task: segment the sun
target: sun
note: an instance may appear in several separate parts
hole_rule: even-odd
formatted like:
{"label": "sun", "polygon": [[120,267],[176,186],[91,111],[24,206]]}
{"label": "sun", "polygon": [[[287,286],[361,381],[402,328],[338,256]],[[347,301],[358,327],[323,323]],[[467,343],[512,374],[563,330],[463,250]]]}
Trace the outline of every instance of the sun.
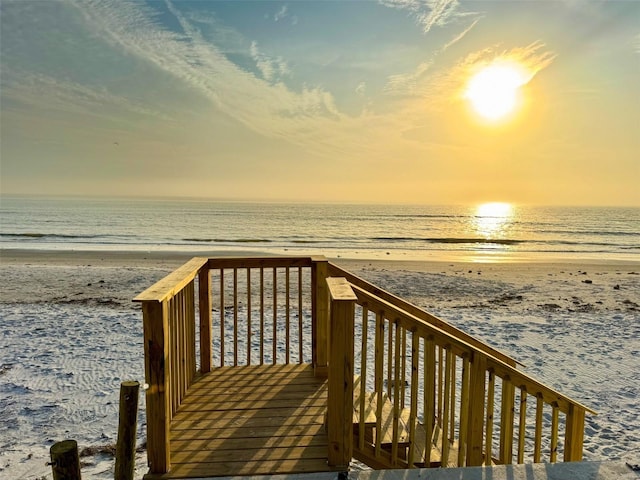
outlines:
{"label": "sun", "polygon": [[507,62],[490,64],[481,69],[471,77],[465,89],[464,96],[470,103],[475,112],[485,119],[491,121],[499,121],[514,111],[519,105],[521,101],[521,87],[529,81],[530,77],[522,66],[516,63]]}

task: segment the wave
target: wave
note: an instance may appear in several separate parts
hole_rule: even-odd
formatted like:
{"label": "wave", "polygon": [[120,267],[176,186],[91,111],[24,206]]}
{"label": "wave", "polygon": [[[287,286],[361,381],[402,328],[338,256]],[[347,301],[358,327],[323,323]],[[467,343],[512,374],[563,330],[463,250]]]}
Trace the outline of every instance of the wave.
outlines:
{"label": "wave", "polygon": [[0,237],[5,238],[29,238],[38,239],[42,238],[55,239],[55,238],[62,239],[85,239],[98,238],[105,237],[105,235],[84,235],[62,234],[40,233],[0,233]]}
{"label": "wave", "polygon": [[528,241],[511,239],[496,239],[474,238],[425,238],[403,237],[374,237],[369,240],[377,241],[400,242],[420,242],[431,243],[454,244],[488,244],[511,245],[525,243]]}
{"label": "wave", "polygon": [[262,239],[258,238],[254,239],[247,238],[233,239],[218,239],[196,238],[184,238],[183,241],[187,242],[210,243],[269,243],[272,241],[268,239]]}

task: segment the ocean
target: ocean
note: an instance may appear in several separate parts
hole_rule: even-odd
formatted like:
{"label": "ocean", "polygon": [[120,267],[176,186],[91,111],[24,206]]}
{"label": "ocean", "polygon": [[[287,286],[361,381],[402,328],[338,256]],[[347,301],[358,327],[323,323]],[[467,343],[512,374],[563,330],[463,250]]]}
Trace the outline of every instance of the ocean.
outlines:
{"label": "ocean", "polygon": [[320,254],[335,258],[410,260],[533,261],[567,259],[620,261],[640,261],[640,208],[608,207],[543,207],[521,206],[499,203],[464,206],[380,205],[231,202],[207,200],[4,196],[0,200],[0,249],[161,251],[233,253],[246,252],[277,254]]}

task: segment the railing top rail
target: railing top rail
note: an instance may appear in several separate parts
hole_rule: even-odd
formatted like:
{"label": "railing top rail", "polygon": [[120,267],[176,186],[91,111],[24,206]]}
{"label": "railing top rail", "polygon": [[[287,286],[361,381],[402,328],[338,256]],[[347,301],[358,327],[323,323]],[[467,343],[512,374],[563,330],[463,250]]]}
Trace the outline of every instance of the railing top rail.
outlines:
{"label": "railing top rail", "polygon": [[133,302],[146,302],[150,301],[161,302],[172,297],[197,276],[198,272],[205,266],[209,269],[228,268],[267,268],[290,267],[311,267],[315,262],[327,260],[322,256],[293,256],[253,257],[228,257],[195,257],[157,282],[134,298]]}
{"label": "railing top rail", "polygon": [[391,312],[393,317],[404,323],[405,328],[412,330],[423,336],[433,335],[441,338],[439,343],[455,345],[461,353],[467,352],[473,355],[477,354],[486,355],[488,369],[493,370],[495,374],[501,378],[508,377],[511,383],[518,387],[525,387],[530,394],[534,395],[541,394],[544,401],[550,404],[556,403],[560,411],[567,413],[570,404],[579,407],[592,414],[597,414],[595,411],[558,392],[498,358],[488,355],[483,351],[450,333],[427,323],[400,307],[391,303],[360,287],[352,284],[352,289],[358,298],[359,302],[371,304],[375,307],[382,308],[386,311]]}
{"label": "railing top rail", "polygon": [[296,256],[273,256],[271,257],[216,257],[208,259],[208,268],[212,269],[227,268],[267,268],[290,267],[310,267],[316,261],[325,259],[322,257]]}
{"label": "railing top rail", "polygon": [[201,268],[206,265],[209,260],[203,257],[195,257],[163,278],[134,298],[133,302],[162,302],[172,297],[197,276]]}
{"label": "railing top rail", "polygon": [[394,305],[411,314],[421,322],[433,325],[444,331],[448,332],[455,337],[464,340],[464,342],[512,366],[521,365],[521,363],[502,352],[474,338],[470,335],[430,313],[378,287],[330,262],[329,265],[329,274],[332,276],[340,276],[346,278],[350,283],[363,289],[384,300],[390,304]]}
{"label": "railing top rail", "polygon": [[487,365],[488,369],[493,371],[496,375],[502,378],[509,377],[509,381],[515,386],[519,388],[524,387],[528,393],[534,395],[541,394],[544,401],[549,404],[556,403],[560,411],[567,413],[570,404],[583,409],[593,415],[597,415],[596,411],[567,396],[560,393],[523,372],[512,367],[497,359],[491,358],[487,358]]}

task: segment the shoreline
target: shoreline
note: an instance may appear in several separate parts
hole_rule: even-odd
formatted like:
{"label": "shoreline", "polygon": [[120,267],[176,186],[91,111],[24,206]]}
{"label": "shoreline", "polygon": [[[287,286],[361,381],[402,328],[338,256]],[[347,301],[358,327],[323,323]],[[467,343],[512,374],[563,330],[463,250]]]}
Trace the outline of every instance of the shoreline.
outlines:
{"label": "shoreline", "polygon": [[[126,264],[130,261],[132,265],[153,265],[159,262],[170,264],[184,263],[194,257],[226,257],[247,256],[256,257],[273,256],[290,257],[323,256],[321,252],[314,254],[282,254],[249,250],[241,251],[220,250],[200,251],[86,250],[10,249],[0,248],[0,264],[43,264],[72,266],[85,264],[87,262],[99,262],[104,266]],[[511,258],[501,257],[499,261],[486,258],[480,260],[469,257],[444,255],[439,258],[427,259],[369,258],[326,257],[330,262],[340,265],[360,267],[368,265],[394,265],[411,270],[445,265],[458,264],[472,266],[476,268],[492,266],[517,266],[572,265],[611,266],[640,269],[640,261],[627,260],[562,257],[544,258],[544,256]]]}

